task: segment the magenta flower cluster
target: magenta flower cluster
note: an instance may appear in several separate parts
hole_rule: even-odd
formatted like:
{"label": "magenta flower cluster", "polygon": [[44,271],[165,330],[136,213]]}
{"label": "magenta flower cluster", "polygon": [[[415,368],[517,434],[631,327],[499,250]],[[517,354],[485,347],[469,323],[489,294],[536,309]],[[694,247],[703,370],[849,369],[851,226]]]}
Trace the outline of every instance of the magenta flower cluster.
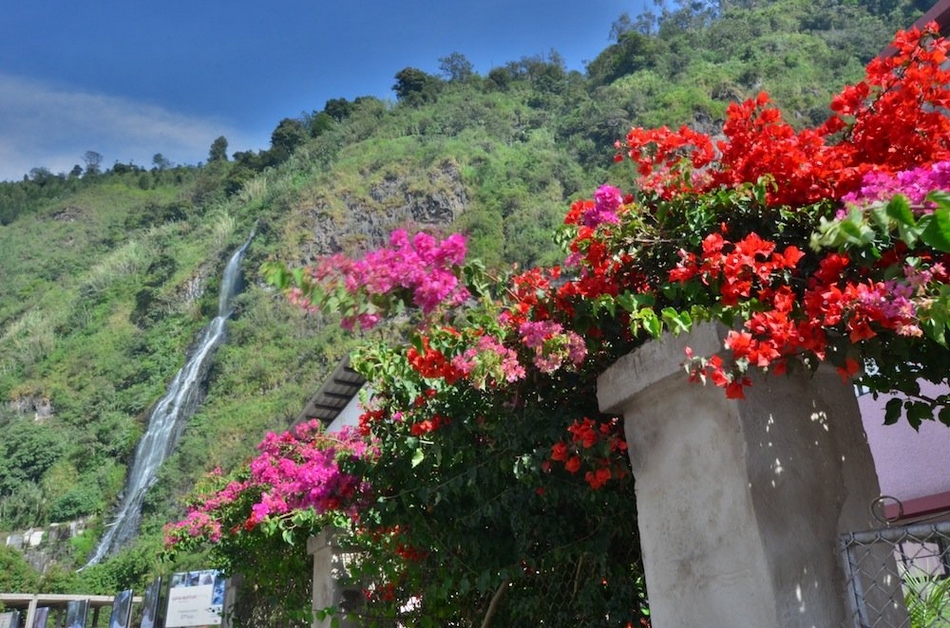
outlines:
{"label": "magenta flower cluster", "polygon": [[323,433],[321,424],[315,420],[299,425],[295,431],[281,434],[269,433],[258,447],[261,454],[251,462],[249,485],[264,488],[259,501],[252,506],[251,522],[258,523],[273,515],[281,515],[292,511],[313,508],[318,514],[343,509],[355,514],[356,499],[368,489],[358,476],[341,472],[338,463],[339,456],[362,457],[366,452],[367,446],[358,433],[349,429],[331,435]]}
{"label": "magenta flower cluster", "polygon": [[452,366],[457,369],[472,382],[473,386],[478,389],[483,389],[489,380],[510,382],[515,382],[525,377],[525,369],[520,363],[516,352],[494,337],[488,335],[484,335],[479,338],[474,347],[469,348],[462,354],[452,359]]}
{"label": "magenta flower cluster", "polygon": [[202,508],[194,508],[189,511],[185,519],[179,522],[167,525],[164,529],[166,546],[172,546],[184,538],[205,539],[213,543],[219,542],[222,537],[222,524],[220,520],[214,518]]}
{"label": "magenta flower cluster", "polygon": [[548,321],[528,321],[521,324],[519,331],[523,344],[534,352],[533,362],[543,373],[551,373],[561,367],[566,361],[575,367],[581,365],[586,357],[587,351],[586,343],[579,335],[571,331],[565,332],[559,323]]}
{"label": "magenta flower cluster", "polygon": [[583,214],[583,224],[588,227],[595,228],[599,225],[604,223],[613,224],[619,224],[620,220],[618,213],[619,209],[623,206],[623,196],[620,190],[614,186],[606,185],[601,185],[595,193],[594,203],[594,207]]}
{"label": "magenta flower cluster", "polygon": [[921,269],[909,265],[905,266],[903,280],[896,278],[881,282],[859,286],[859,304],[887,319],[897,321],[896,332],[901,335],[919,337],[924,333],[918,323],[922,311],[926,311],[934,301],[930,293],[936,286],[942,285],[948,274],[943,264],[935,263],[931,268]]}
{"label": "magenta flower cluster", "polygon": [[[321,284],[340,287],[358,303],[380,304],[390,296],[404,291],[409,294],[411,303],[429,315],[442,304],[457,305],[469,298],[469,292],[459,282],[454,270],[463,264],[466,254],[466,239],[460,234],[454,234],[441,241],[422,231],[410,238],[405,229],[392,232],[389,247],[375,250],[358,260],[353,260],[342,255],[335,255],[322,259],[312,271],[313,278]],[[379,323],[384,313],[381,306],[370,310],[347,313],[343,325],[349,329],[357,326],[361,329],[370,329]]]}
{"label": "magenta flower cluster", "polygon": [[[950,190],[950,161],[943,161],[926,166],[900,172],[894,174],[878,172],[872,172],[865,175],[858,190],[845,195],[842,199],[846,204],[859,206],[874,202],[891,200],[897,193],[905,196],[916,210],[921,213],[934,210],[934,205],[925,201],[927,195],[934,190]],[[838,217],[843,219],[845,211],[841,211]]]}
{"label": "magenta flower cluster", "polygon": [[357,431],[348,428],[334,434],[325,434],[319,421],[310,421],[282,434],[269,433],[258,447],[260,454],[250,462],[248,479],[228,482],[225,487],[209,494],[201,495],[182,521],[165,527],[166,545],[172,545],[189,538],[218,542],[225,530],[252,529],[267,519],[311,508],[319,515],[334,512],[343,512],[354,518],[369,492],[369,486],[361,477],[341,471],[339,463],[343,458],[360,458],[374,453]]}

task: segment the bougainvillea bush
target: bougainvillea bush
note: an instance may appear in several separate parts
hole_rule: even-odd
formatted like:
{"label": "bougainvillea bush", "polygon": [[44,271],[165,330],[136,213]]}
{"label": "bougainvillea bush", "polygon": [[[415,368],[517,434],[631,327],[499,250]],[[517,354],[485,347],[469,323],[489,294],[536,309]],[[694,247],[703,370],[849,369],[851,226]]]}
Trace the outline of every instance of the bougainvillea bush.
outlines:
{"label": "bougainvillea bush", "polygon": [[243,588],[236,608],[232,609],[234,625],[311,625],[312,589],[309,574],[312,570],[312,560],[306,553],[306,538],[314,531],[328,525],[346,526],[365,508],[370,495],[367,480],[344,469],[351,460],[373,458],[376,449],[360,435],[348,430],[327,435],[319,422],[310,420],[283,434],[268,434],[258,448],[259,454],[245,466],[228,475],[216,470],[208,474],[189,497],[187,514],[184,520],[165,526],[165,544],[173,551],[191,551],[209,548],[209,561],[229,574],[238,573],[251,578],[254,584]]}
{"label": "bougainvillea bush", "polygon": [[[358,428],[373,444],[375,455],[350,460],[345,470],[367,480],[372,498],[347,527],[350,542],[361,551],[363,583],[371,612],[434,625],[538,625],[637,625],[647,621],[639,578],[632,485],[621,422],[596,410],[595,377],[620,356],[662,333],[683,333],[701,321],[719,322],[730,330],[717,355],[684,354],[684,387],[692,380],[720,387],[729,398],[742,399],[751,368],[773,373],[833,364],[844,378],[877,393],[895,391],[903,395],[887,405],[887,422],[937,419],[950,425],[949,395],[922,396],[919,380],[947,384],[950,245],[950,73],[942,69],[948,46],[933,27],[897,34],[891,55],[870,62],[864,81],[844,89],[831,104],[831,117],[820,127],[794,130],[765,95],[731,106],[719,140],[687,129],[634,129],[617,146],[618,160],[631,159],[640,174],[625,191],[608,184],[572,205],[556,238],[566,248],[564,265],[509,274],[487,270],[465,257],[464,237],[396,232],[389,245],[356,261],[333,256],[295,274],[272,264],[265,273],[303,307],[335,311],[367,340],[352,359],[373,390]],[[222,537],[222,544],[237,543],[248,531],[238,527]]]}

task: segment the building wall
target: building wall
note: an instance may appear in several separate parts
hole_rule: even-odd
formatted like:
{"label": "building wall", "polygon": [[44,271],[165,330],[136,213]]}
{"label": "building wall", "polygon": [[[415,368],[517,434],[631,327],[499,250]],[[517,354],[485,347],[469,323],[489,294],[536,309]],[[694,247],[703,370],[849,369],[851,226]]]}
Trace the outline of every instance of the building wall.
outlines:
{"label": "building wall", "polygon": [[[908,515],[915,514],[922,509],[929,510],[943,506],[950,509],[950,427],[936,421],[924,421],[917,432],[902,418],[896,425],[884,425],[885,405],[892,395],[882,395],[876,400],[869,394],[860,396],[858,401],[872,454],[879,477],[882,494],[895,497],[905,503]],[[948,388],[922,382],[921,391],[923,395],[935,395],[947,392]],[[929,500],[930,504],[920,503],[920,500]]]}

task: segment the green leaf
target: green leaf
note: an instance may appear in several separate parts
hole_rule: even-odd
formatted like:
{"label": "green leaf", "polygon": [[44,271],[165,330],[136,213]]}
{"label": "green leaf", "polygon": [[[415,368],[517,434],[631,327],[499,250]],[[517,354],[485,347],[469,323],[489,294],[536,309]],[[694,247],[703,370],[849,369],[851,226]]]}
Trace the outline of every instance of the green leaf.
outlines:
{"label": "green leaf", "polygon": [[331,606],[321,609],[314,609],[314,616],[319,620],[324,620],[330,617],[332,617],[338,612],[335,606]]}
{"label": "green leaf", "polygon": [[[874,205],[868,212],[876,225],[878,226],[881,231],[885,233],[889,232],[889,221],[887,215],[886,208],[881,205]],[[851,210],[855,212],[860,210]]]}
{"label": "green leaf", "polygon": [[604,295],[595,300],[595,312],[599,309],[605,309],[612,319],[616,317],[616,311],[617,301],[609,295]]}
{"label": "green leaf", "polygon": [[917,225],[913,213],[910,208],[908,200],[905,196],[899,194],[894,196],[885,208],[886,215],[897,221],[898,224],[913,227]]}
{"label": "green leaf", "polygon": [[670,330],[674,335],[678,335],[683,332],[687,332],[691,329],[692,320],[688,312],[679,312],[671,307],[665,307],[661,313],[663,318]]}
{"label": "green leaf", "polygon": [[920,326],[925,335],[939,344],[943,346],[947,346],[946,333],[948,325],[944,321],[936,319],[934,316],[933,318],[920,321]]}
{"label": "green leaf", "polygon": [[927,335],[941,345],[947,347],[946,333],[950,327],[950,286],[942,285],[938,295],[932,299],[929,307],[925,310],[919,309],[920,326]]}
{"label": "green leaf", "polygon": [[630,333],[634,337],[638,336],[639,332],[642,327],[641,323],[634,317],[630,317],[628,328]]}
{"label": "green leaf", "polygon": [[884,425],[892,425],[897,423],[900,418],[902,409],[902,400],[898,398],[892,398],[887,403],[885,407],[885,412]]}
{"label": "green leaf", "polygon": [[294,284],[299,287],[303,287],[306,283],[306,269],[302,267],[298,267],[293,270],[292,273]]}
{"label": "green leaf", "polygon": [[950,210],[950,192],[942,190],[934,190],[927,195],[927,200],[937,204],[938,208]]}
{"label": "green leaf", "polygon": [[425,350],[422,336],[417,333],[410,335],[410,340],[412,345],[416,350],[420,354],[425,354]]}
{"label": "green leaf", "polygon": [[484,571],[479,574],[477,581],[477,586],[478,590],[483,592],[489,590],[491,575],[488,571]]}
{"label": "green leaf", "polygon": [[758,204],[763,206],[767,204],[768,195],[767,197],[768,188],[764,181],[761,177],[759,180],[752,188],[755,199]]}
{"label": "green leaf", "polygon": [[291,275],[283,263],[274,261],[268,261],[261,264],[260,272],[267,283],[281,290],[289,288],[290,286]]}
{"label": "green leaf", "polygon": [[849,218],[839,222],[839,229],[841,233],[845,235],[847,241],[857,244],[866,244],[874,241],[874,234],[873,230],[862,222],[854,222]]}
{"label": "green leaf", "polygon": [[950,427],[950,406],[943,406],[938,413],[938,418],[940,422]]}
{"label": "green leaf", "polygon": [[662,332],[662,322],[653,310],[649,308],[644,308],[639,311],[637,316],[642,322],[643,328],[655,338],[658,338]]}
{"label": "green leaf", "polygon": [[292,529],[282,529],[282,537],[283,541],[289,545],[294,545],[294,537]]}
{"label": "green leaf", "polygon": [[910,247],[915,246],[920,238],[922,230],[918,225],[913,227],[899,223],[898,226],[898,231],[900,239]]}
{"label": "green leaf", "polygon": [[625,292],[618,295],[615,300],[622,308],[628,312],[634,312],[646,307],[653,307],[656,298],[651,295]]}
{"label": "green leaf", "polygon": [[823,217],[821,217],[816,231],[811,234],[809,240],[809,245],[812,250],[818,252],[825,247],[835,247],[841,244],[837,235],[839,229],[839,225],[838,221],[830,221]]}
{"label": "green leaf", "polygon": [[921,240],[930,246],[943,252],[950,252],[950,207],[946,206],[939,206],[928,218],[926,226],[920,235]]}
{"label": "green leaf", "polygon": [[909,423],[915,430],[919,430],[919,426],[923,420],[933,419],[933,409],[928,404],[921,402],[911,402],[906,405],[907,411],[907,418]]}
{"label": "green leaf", "polygon": [[411,462],[411,466],[414,468],[418,466],[425,458],[425,453],[421,447],[416,449],[412,457]]}

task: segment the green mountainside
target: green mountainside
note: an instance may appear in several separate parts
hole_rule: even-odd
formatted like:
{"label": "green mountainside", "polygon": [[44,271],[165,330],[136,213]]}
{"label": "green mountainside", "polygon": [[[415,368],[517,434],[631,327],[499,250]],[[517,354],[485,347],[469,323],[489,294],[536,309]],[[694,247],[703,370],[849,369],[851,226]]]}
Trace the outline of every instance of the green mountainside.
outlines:
{"label": "green mountainside", "polygon": [[[552,264],[560,256],[549,235],[573,199],[587,196],[605,180],[629,188],[630,166],[613,162],[613,145],[631,126],[688,125],[715,132],[729,103],[767,90],[798,126],[823,121],[832,93],[860,77],[863,66],[883,49],[896,29],[910,25],[932,2],[908,0],[722,0],[659,5],[656,12],[616,20],[610,45],[588,64],[586,73],[568,71],[556,51],[511,62],[480,76],[458,52],[442,58],[440,75],[396,67],[393,102],[370,97],[328,100],[323,109],[277,123],[269,150],[228,155],[225,137],[213,143],[206,165],[173,167],[159,154],[151,171],[122,163],[102,172],[94,162],[63,176],[36,168],[20,182],[0,184],[0,523],[0,532],[84,518],[89,527],[43,576],[24,568],[13,550],[0,547],[0,590],[35,588],[110,593],[180,567],[200,564],[200,557],[181,557],[178,564],[158,562],[162,525],[181,515],[180,498],[213,466],[228,469],[249,456],[266,431],[287,428],[347,348],[347,338],[333,325],[299,311],[264,285],[256,269],[269,258],[297,265],[324,253],[360,251],[380,243],[394,227],[461,230],[470,237],[470,250],[489,264]],[[149,411],[181,364],[197,332],[215,315],[222,268],[256,223],[258,229],[244,262],[246,288],[236,301],[227,341],[217,352],[203,403],[147,496],[139,542],[109,561],[77,574],[122,492],[127,468]]]}

